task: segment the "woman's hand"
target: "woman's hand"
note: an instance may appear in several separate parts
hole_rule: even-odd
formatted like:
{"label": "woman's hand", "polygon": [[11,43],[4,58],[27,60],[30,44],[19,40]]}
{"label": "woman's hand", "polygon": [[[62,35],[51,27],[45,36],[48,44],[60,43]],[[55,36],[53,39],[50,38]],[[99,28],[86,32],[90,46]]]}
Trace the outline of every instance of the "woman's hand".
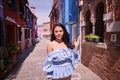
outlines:
{"label": "woman's hand", "polygon": [[74,38],[73,43],[75,47],[75,49],[74,47],[75,51],[77,51],[80,41],[80,37],[78,37],[77,40],[75,39]]}

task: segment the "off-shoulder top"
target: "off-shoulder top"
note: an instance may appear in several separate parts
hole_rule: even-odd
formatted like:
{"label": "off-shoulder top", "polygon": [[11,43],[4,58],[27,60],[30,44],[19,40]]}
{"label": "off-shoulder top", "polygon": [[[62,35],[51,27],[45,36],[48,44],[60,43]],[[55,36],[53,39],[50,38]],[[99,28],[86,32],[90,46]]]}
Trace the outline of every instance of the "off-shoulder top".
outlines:
{"label": "off-shoulder top", "polygon": [[80,61],[79,51],[77,51],[77,52],[71,49],[67,48],[59,48],[61,49],[57,49],[49,53],[48,54],[46,59],[43,65],[43,71],[47,72],[47,78],[57,79],[67,77],[72,74],[74,73],[74,66],[72,66]]}

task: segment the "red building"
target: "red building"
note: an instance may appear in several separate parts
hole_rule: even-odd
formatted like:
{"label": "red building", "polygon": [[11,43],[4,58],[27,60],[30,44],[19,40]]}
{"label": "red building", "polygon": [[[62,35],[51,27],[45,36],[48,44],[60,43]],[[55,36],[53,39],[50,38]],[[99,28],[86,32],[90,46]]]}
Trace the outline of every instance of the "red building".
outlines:
{"label": "red building", "polygon": [[6,45],[10,43],[10,42],[14,42],[15,43],[20,47],[20,51],[24,51],[27,48],[34,43],[35,35],[33,35],[37,33],[34,30],[37,20],[36,16],[35,16],[29,8],[29,5],[28,0],[5,0],[3,1],[4,11],[4,19],[5,29],[6,35],[5,33],[6,39]]}
{"label": "red building", "polygon": [[4,11],[4,23],[6,35],[6,43],[7,45],[10,41],[14,41],[12,42],[17,43],[17,42],[16,38],[17,39],[16,35],[17,36],[16,34],[18,33],[16,33],[17,27],[16,23],[17,25],[17,19],[16,21],[17,17],[17,7],[14,1],[13,3],[13,5],[11,1],[5,0],[3,1]]}
{"label": "red building", "polygon": [[50,19],[50,29],[53,29],[51,28],[55,25],[54,24],[58,22],[59,18],[59,14],[58,10],[59,12],[58,7],[58,1],[60,0],[53,0],[53,4],[52,9],[49,15]]}
{"label": "red building", "polygon": [[[0,48],[0,53],[1,51],[2,55],[0,55],[3,59],[2,60],[3,64],[2,69],[5,70],[5,73],[2,74],[2,71],[0,74],[0,79],[4,79],[2,78],[6,77],[2,75],[4,74],[10,71],[12,67],[14,67],[16,64],[16,55],[18,55],[18,54],[26,49],[34,43],[35,36],[37,33],[35,29],[36,21],[37,23],[37,18],[31,10],[30,11],[28,0],[3,0],[2,3],[2,7],[1,5],[3,11],[3,15],[4,15],[2,23],[5,30],[4,34],[5,40],[4,38],[5,46],[5,47],[2,51]],[[9,43],[13,42],[12,43],[12,44]],[[9,49],[8,47],[9,44]]]}
{"label": "red building", "polygon": [[38,36],[37,31],[38,30],[37,23],[37,18],[33,13],[32,17],[33,15],[32,22],[33,22],[32,27],[32,43],[35,44],[36,43],[35,40]]}

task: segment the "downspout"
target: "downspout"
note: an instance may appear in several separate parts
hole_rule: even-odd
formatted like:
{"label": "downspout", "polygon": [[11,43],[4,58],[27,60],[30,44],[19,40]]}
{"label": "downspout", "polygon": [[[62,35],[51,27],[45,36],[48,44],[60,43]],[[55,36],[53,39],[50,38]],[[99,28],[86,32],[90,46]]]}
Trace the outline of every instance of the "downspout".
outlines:
{"label": "downspout", "polygon": [[69,0],[65,0],[65,28],[66,26],[67,31],[69,34],[70,36],[70,31],[69,24],[66,24],[67,23],[69,22]]}
{"label": "downspout", "polygon": [[81,14],[83,4],[83,0],[79,0],[79,16],[80,28],[80,61],[81,63],[81,59],[82,47],[82,39],[81,41],[82,37],[81,32],[82,34],[81,22],[82,12]]}

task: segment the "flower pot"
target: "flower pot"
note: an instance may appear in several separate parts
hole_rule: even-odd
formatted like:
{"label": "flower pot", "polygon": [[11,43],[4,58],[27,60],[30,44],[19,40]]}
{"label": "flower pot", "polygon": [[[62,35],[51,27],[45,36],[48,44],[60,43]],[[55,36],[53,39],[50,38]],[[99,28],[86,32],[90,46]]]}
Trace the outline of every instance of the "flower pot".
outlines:
{"label": "flower pot", "polygon": [[13,68],[16,64],[16,56],[15,54],[12,58],[12,60]]}
{"label": "flower pot", "polygon": [[99,38],[93,38],[92,41],[95,42],[99,42]]}

